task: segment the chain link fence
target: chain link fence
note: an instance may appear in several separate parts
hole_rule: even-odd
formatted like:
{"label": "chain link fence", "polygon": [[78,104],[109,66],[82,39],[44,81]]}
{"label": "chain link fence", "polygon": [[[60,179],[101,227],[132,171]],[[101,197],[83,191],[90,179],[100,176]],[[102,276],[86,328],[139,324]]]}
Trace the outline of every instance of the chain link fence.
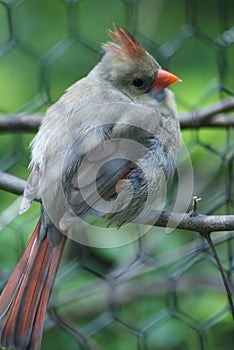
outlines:
{"label": "chain link fence", "polygon": [[[193,194],[203,198],[197,204],[197,211],[208,216],[224,215],[227,223],[233,213],[234,203],[233,191],[234,175],[234,121],[234,2],[230,0],[201,1],[197,0],[170,1],[166,0],[115,0],[111,1],[71,0],[0,0],[0,113],[0,171],[27,179],[30,154],[28,146],[37,128],[42,114],[63,92],[66,88],[89,72],[102,56],[101,43],[107,41],[106,29],[111,28],[113,22],[128,28],[142,45],[156,58],[162,66],[182,78],[184,84],[177,84],[172,88],[176,96],[184,141],[191,157],[194,175]],[[134,227],[138,239],[126,245],[110,248],[95,248],[70,242],[58,274],[46,318],[42,349],[141,349],[206,350],[233,349],[234,343],[233,323],[226,291],[220,271],[205,238],[195,231],[178,228],[165,235],[165,228],[154,227],[145,235],[141,236],[141,227]],[[17,215],[20,199],[12,193],[1,190],[0,195],[0,289],[4,286],[21,254],[38,218],[39,206],[35,202],[29,211],[21,217]],[[227,282],[233,291],[234,247],[234,231],[225,228],[225,222],[223,228],[212,235]]]}

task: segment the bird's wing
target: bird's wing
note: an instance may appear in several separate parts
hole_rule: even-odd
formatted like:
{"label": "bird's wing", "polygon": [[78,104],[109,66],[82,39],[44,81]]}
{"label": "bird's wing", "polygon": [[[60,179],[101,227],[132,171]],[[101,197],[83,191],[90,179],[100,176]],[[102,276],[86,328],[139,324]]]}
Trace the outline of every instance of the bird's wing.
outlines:
{"label": "bird's wing", "polygon": [[[133,166],[132,162],[128,159],[126,159],[119,139],[111,138],[111,133],[110,128],[106,125],[92,129],[81,142],[75,142],[67,155],[63,171],[62,178],[63,188],[67,202],[77,216],[82,217],[94,212],[97,216],[103,215],[108,209],[108,203],[115,199],[117,192],[116,186],[120,180],[127,178],[129,173]],[[81,154],[82,147],[91,139],[96,140],[95,145],[85,154]]]}

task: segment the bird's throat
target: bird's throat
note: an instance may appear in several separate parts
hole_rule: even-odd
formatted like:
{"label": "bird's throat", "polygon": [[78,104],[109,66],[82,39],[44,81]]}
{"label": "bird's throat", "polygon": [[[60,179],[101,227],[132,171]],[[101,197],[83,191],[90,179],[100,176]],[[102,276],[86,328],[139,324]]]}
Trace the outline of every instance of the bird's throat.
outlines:
{"label": "bird's throat", "polygon": [[164,89],[156,93],[152,88],[151,90],[149,90],[147,94],[152,98],[158,101],[158,102],[162,102],[165,99],[166,95],[166,89]]}

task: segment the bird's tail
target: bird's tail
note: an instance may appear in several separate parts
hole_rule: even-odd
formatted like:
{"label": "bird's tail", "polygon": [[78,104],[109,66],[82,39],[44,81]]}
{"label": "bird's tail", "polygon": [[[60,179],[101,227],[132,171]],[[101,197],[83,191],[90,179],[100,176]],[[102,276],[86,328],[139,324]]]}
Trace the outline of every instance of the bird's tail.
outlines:
{"label": "bird's tail", "polygon": [[[45,313],[49,298],[62,255],[66,240],[66,237],[63,235],[52,225],[42,228],[43,225],[40,220],[37,225],[27,246],[22,256],[4,289],[0,297],[0,345],[5,348],[15,348],[19,350],[35,350],[40,348]],[[43,234],[40,233],[43,228]]]}

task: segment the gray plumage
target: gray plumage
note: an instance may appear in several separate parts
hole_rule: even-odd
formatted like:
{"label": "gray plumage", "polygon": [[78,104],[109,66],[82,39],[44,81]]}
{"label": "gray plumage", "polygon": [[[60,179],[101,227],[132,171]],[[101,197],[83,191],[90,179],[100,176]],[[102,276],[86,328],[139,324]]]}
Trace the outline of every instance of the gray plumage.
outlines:
{"label": "gray plumage", "polygon": [[[165,88],[155,92],[153,85],[161,68],[156,61],[131,38],[123,38],[115,38],[116,44],[110,43],[105,45],[106,53],[100,63],[83,79],[74,84],[57,102],[48,109],[38,133],[32,143],[32,151],[31,172],[21,208],[21,213],[28,208],[35,195],[39,195],[50,219],[61,231],[66,231],[76,220],[90,214],[104,217],[120,226],[125,222],[143,219],[152,206],[156,209],[161,206],[173,175],[176,157],[180,142],[180,133],[173,93]],[[133,84],[136,79],[144,81],[140,87]],[[130,49],[126,44],[125,39],[134,47]]]}

